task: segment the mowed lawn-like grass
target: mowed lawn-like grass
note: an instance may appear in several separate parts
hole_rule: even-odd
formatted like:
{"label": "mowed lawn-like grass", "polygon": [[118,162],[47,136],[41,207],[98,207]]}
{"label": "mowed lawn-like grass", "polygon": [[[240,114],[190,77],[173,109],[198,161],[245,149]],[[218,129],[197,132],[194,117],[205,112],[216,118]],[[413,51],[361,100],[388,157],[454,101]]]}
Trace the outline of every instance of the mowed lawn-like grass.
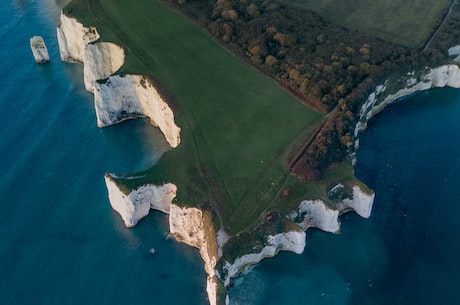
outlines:
{"label": "mowed lawn-like grass", "polygon": [[217,208],[227,230],[231,235],[254,225],[262,212],[268,208],[290,175],[285,163],[294,146],[298,147],[321,122],[322,115],[308,108],[279,87],[277,83],[252,68],[217,44],[210,35],[181,15],[166,7],[157,0],[74,0],[65,10],[68,14],[75,15],[87,25],[96,26],[104,40],[110,40],[123,45],[127,51],[126,63],[122,69],[127,73],[146,74],[153,76],[173,97],[176,110],[176,122],[181,128],[181,144],[164,155],[155,166],[143,173],[146,177],[122,181],[129,189],[147,182],[174,182],[178,187],[177,202],[191,205],[210,204]]}
{"label": "mowed lawn-like grass", "polygon": [[323,0],[282,0],[283,2],[310,9],[327,19],[346,27],[358,30],[383,39],[401,44],[410,47],[417,47],[425,41],[433,30],[436,25],[436,21],[441,19],[447,11],[453,0],[355,0],[351,1]]}

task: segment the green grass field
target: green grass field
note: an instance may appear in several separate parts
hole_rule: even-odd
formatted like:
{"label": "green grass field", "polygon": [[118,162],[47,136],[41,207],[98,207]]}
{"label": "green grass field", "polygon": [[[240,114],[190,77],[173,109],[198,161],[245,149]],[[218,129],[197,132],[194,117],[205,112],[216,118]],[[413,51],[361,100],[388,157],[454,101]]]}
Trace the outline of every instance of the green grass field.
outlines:
{"label": "green grass field", "polygon": [[294,144],[304,140],[313,129],[321,123],[321,115],[308,108],[284,91],[274,82],[240,60],[218,45],[209,34],[180,15],[161,4],[158,0],[75,0],[64,10],[69,14],[76,16],[86,24],[96,26],[104,40],[109,40],[125,46],[128,52],[124,72],[151,75],[173,96],[178,108],[175,121],[182,129],[180,146],[166,153],[155,166],[145,172],[148,177],[123,181],[129,189],[146,182],[171,181],[178,186],[177,202],[191,205],[210,204],[216,207],[228,232],[232,234],[253,226],[260,215],[271,203],[289,177],[285,162],[287,155],[291,153]]}
{"label": "green grass field", "polygon": [[447,11],[452,0],[355,0],[351,1],[337,0],[281,0],[283,2],[297,6],[310,9],[327,19],[349,28],[355,29],[383,39],[401,44],[410,47],[417,47],[427,39],[437,22]]}

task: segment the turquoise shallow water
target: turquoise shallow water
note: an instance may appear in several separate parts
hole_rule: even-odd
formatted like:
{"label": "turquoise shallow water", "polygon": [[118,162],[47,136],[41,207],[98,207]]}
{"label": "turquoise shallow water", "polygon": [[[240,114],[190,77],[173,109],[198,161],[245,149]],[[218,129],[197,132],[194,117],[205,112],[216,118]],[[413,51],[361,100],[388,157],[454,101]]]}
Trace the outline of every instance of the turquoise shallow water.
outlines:
{"label": "turquoise shallow water", "polygon": [[[144,121],[134,121],[103,129],[97,128],[91,96],[83,89],[81,65],[60,63],[55,35],[59,12],[54,0],[7,0],[0,4],[1,71],[0,76],[0,277],[0,304],[205,304],[205,275],[199,255],[194,249],[165,238],[168,218],[155,212],[133,229],[126,229],[117,214],[111,211],[103,179],[104,171],[124,172],[143,169],[157,160],[164,148],[161,135]],[[460,196],[458,185],[460,178],[460,95],[458,90],[442,89],[416,95],[394,105],[375,118],[362,137],[355,174],[377,192],[373,216],[367,220],[350,213],[342,218],[342,235],[333,235],[317,231],[308,231],[307,249],[304,254],[281,253],[277,258],[265,261],[235,281],[231,294],[233,304],[331,304],[335,305],[390,304],[459,304],[460,270],[459,211],[456,207]],[[28,41],[32,35],[43,35],[53,60],[49,65],[39,66],[34,63]],[[153,255],[148,252],[153,247],[158,251]]]}

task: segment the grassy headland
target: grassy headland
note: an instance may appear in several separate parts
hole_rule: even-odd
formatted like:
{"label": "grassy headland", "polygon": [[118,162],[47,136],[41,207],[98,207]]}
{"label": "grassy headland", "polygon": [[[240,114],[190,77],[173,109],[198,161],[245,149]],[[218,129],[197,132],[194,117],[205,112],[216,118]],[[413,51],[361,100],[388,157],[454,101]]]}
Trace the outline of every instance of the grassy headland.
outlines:
{"label": "grassy headland", "polygon": [[[195,23],[165,6],[158,0],[136,0],[128,3],[121,0],[75,0],[64,10],[67,15],[76,17],[87,26],[97,26],[103,40],[112,41],[123,46],[127,51],[126,61],[120,72],[149,75],[168,93],[170,105],[175,109],[176,122],[182,129],[180,146],[164,155],[157,165],[144,172],[144,178],[119,181],[129,190],[147,182],[158,183],[170,181],[179,186],[177,202],[193,205],[211,205],[218,211],[226,229],[231,234],[253,228],[262,212],[272,210],[287,211],[305,197],[326,197],[326,187],[330,182],[353,179],[351,167],[338,166],[338,170],[329,170],[346,159],[352,138],[352,130],[358,118],[356,114],[365,98],[374,87],[392,74],[398,74],[443,62],[447,48],[457,41],[457,10],[454,16],[433,42],[436,46],[422,52],[338,26],[308,10],[300,10],[275,2],[256,0],[222,0],[215,2],[163,0],[193,19]],[[432,7],[425,25],[449,4],[447,0],[437,2],[425,0],[425,4]],[[280,88],[279,83],[307,104],[330,113],[326,117],[305,106]],[[278,84],[243,62],[248,62],[277,80]],[[366,8],[365,1],[358,1],[353,5],[362,10]],[[306,184],[291,175],[291,171],[306,181],[317,181]],[[242,60],[222,47],[212,39],[217,39]],[[404,35],[410,35],[410,28],[404,30]],[[370,13],[366,21],[374,22]]]}
{"label": "grassy headland", "polygon": [[300,145],[314,128],[322,123],[320,114],[308,108],[279,87],[275,82],[241,61],[216,43],[211,36],[183,17],[164,6],[157,0],[137,0],[128,2],[121,0],[74,0],[65,10],[66,14],[75,16],[87,25],[96,26],[104,40],[110,40],[127,48],[127,62],[122,68],[123,72],[151,75],[173,96],[176,122],[182,129],[180,147],[166,153],[155,166],[143,173],[146,177],[125,181],[126,187],[132,188],[144,183],[170,181],[178,186],[177,202],[193,205],[209,204],[217,208],[227,230],[231,234],[253,226],[258,218],[277,194],[290,174],[286,165],[288,157],[293,154],[292,150]]}

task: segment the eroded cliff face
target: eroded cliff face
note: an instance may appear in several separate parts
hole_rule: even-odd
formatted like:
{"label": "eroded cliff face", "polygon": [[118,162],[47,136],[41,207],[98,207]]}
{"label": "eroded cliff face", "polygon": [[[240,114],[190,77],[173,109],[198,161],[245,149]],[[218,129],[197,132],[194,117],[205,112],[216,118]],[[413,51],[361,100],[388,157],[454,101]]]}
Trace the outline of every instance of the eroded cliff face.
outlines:
{"label": "eroded cliff face", "polygon": [[95,27],[85,27],[75,19],[61,13],[60,24],[57,29],[58,41],[62,60],[84,63],[84,80],[86,89],[95,94],[95,108],[98,126],[103,127],[121,122],[127,119],[141,117],[148,117],[153,125],[159,127],[171,147],[176,148],[180,143],[180,128],[175,124],[173,111],[160,95],[149,78],[141,75],[128,75],[122,76],[113,74],[121,68],[124,63],[124,49],[117,45],[109,42],[96,42],[100,37]]}
{"label": "eroded cliff face", "polygon": [[[61,21],[57,33],[61,57],[63,61],[79,62],[84,64],[84,79],[86,89],[94,93],[95,99],[95,107],[98,126],[103,127],[114,124],[129,118],[142,117],[148,117],[153,125],[159,127],[171,147],[177,147],[180,142],[180,128],[175,124],[173,111],[163,99],[149,78],[141,75],[112,75],[124,64],[124,49],[117,45],[107,42],[97,42],[99,35],[94,27],[85,27],[75,19],[61,13]],[[113,209],[119,214],[127,227],[133,227],[153,209],[169,214],[171,234],[180,241],[198,248],[205,263],[205,269],[208,274],[207,289],[210,305],[217,305],[217,280],[214,274],[214,269],[217,257],[217,241],[211,222],[201,210],[194,208],[183,208],[171,203],[176,195],[177,187],[171,183],[160,185],[147,184],[131,191],[127,194],[119,188],[110,174],[106,174],[105,179],[110,203]]]}
{"label": "eroded cliff face", "polygon": [[127,227],[133,227],[143,218],[149,214],[150,209],[158,210],[165,213],[169,213],[172,201],[176,196],[177,187],[173,183],[168,183],[161,185],[154,185],[150,184],[144,185],[132,191],[128,194],[123,193],[112,179],[109,174],[106,174],[105,181],[108,192],[109,200],[112,207],[121,217]]}
{"label": "eroded cliff face", "polygon": [[[239,256],[232,261],[225,261],[219,273],[220,276],[226,286],[230,284],[231,278],[238,276],[243,271],[250,266],[258,263],[263,259],[275,256],[280,251],[290,251],[298,254],[302,253],[306,244],[306,236],[305,231],[310,228],[317,228],[325,232],[336,233],[340,233],[340,221],[339,216],[345,212],[354,211],[359,215],[366,218],[370,216],[374,200],[374,193],[363,189],[357,185],[351,187],[352,192],[351,197],[342,199],[334,203],[327,203],[323,200],[319,199],[313,200],[305,200],[301,202],[296,210],[292,211],[288,217],[293,223],[297,224],[299,230],[294,230],[273,235],[268,236],[263,248],[260,252],[247,254]],[[335,189],[346,188],[343,184],[337,184]],[[335,208],[331,208],[332,204]]]}
{"label": "eroded cliff face", "polygon": [[57,29],[57,36],[60,52],[61,60],[66,61],[71,61],[83,63],[84,61],[84,52],[87,45],[91,42],[98,40],[100,37],[95,27],[86,27],[84,26],[74,18],[68,17],[61,12],[60,23]]}
{"label": "eroded cliff face", "polygon": [[[152,185],[145,185],[126,194],[121,191],[108,174],[105,176],[111,206],[120,214],[126,226],[131,227],[148,214],[150,209],[155,209],[169,214],[169,228],[171,236],[182,242],[198,249],[203,260],[207,277],[207,291],[210,304],[218,304],[218,280],[215,276],[216,272],[225,285],[229,285],[232,278],[236,277],[249,266],[259,263],[263,259],[276,256],[279,251],[290,251],[301,255],[306,245],[306,229],[313,227],[327,232],[336,233],[340,232],[340,214],[353,210],[361,216],[366,218],[370,216],[374,199],[374,194],[364,190],[358,185],[353,185],[351,197],[342,199],[335,204],[336,208],[331,208],[329,204],[322,200],[305,200],[300,203],[297,209],[289,215],[289,219],[298,225],[297,229],[266,236],[266,240],[261,250],[255,253],[242,253],[232,261],[224,261],[221,269],[216,271],[217,260],[221,255],[223,244],[229,239],[224,230],[220,230],[216,233],[209,215],[197,208],[180,206],[171,202],[175,197],[177,188],[174,184],[168,183],[160,186]],[[345,186],[341,184],[336,184],[335,189]]]}
{"label": "eroded cliff face", "polygon": [[94,92],[94,85],[97,80],[101,80],[107,78],[120,69],[124,62],[124,49],[114,43],[106,42],[99,42],[92,44],[87,44],[84,50],[84,81],[85,87],[89,92]]}
{"label": "eroded cliff face", "polygon": [[209,301],[211,305],[217,305],[217,280],[214,269],[215,269],[217,258],[217,247],[216,234],[213,227],[211,219],[207,216],[199,208],[194,208],[180,207],[174,204],[171,205],[169,221],[170,227],[170,234],[180,241],[198,249],[203,260],[204,261],[205,269],[208,275],[207,280],[207,293]]}
{"label": "eroded cliff face", "polygon": [[118,123],[124,120],[137,117],[148,117],[153,125],[159,127],[171,147],[176,148],[180,143],[180,128],[175,124],[173,111],[162,98],[149,79],[141,75],[115,75],[110,77],[103,82],[96,83],[94,87],[94,100],[98,126],[103,127]]}
{"label": "eroded cliff face", "polygon": [[57,35],[61,60],[66,61],[84,63],[84,78],[85,88],[92,93],[94,89],[94,83],[98,80],[107,78],[118,70],[124,64],[124,49],[117,45],[109,42],[96,42],[100,37],[95,27],[86,27],[76,20],[61,13],[59,26],[57,28]]}
{"label": "eroded cliff face", "polygon": [[261,252],[246,254],[236,258],[233,262],[224,262],[221,276],[225,286],[230,285],[230,280],[238,275],[248,267],[258,263],[266,258],[274,257],[280,251],[290,251],[299,254],[303,253],[306,243],[306,232],[300,230],[296,231],[291,231],[267,236],[267,241]]}
{"label": "eroded cliff face", "polygon": [[300,203],[298,209],[294,211],[290,214],[290,219],[296,223],[304,230],[313,227],[320,229],[324,231],[334,233],[338,233],[340,229],[339,215],[339,211],[329,208],[324,201],[318,199],[316,200],[305,200]]}
{"label": "eroded cliff face", "polygon": [[201,256],[204,262],[204,268],[207,274],[207,285],[206,289],[209,301],[211,305],[217,305],[218,296],[217,291],[218,282],[214,271],[217,259],[217,238],[210,217],[200,209],[196,208],[181,207],[172,203],[176,195],[177,188],[173,183],[168,183],[161,185],[154,185],[150,184],[144,185],[126,194],[117,185],[109,174],[106,174],[105,180],[109,195],[109,199],[112,207],[121,217],[127,227],[133,227],[153,209],[169,214],[169,225],[170,235],[179,241],[198,249]]}
{"label": "eroded cliff face", "polygon": [[[427,89],[446,87],[460,88],[460,70],[458,65],[454,64],[450,64],[431,69],[426,70],[424,74],[418,78],[412,77],[408,77],[405,87],[392,94],[388,94],[387,92],[388,81],[383,85],[378,86],[374,92],[370,94],[367,100],[363,105],[360,112],[360,119],[356,126],[354,135],[357,140],[358,138],[358,134],[367,128],[367,122],[387,106],[401,97],[406,96],[418,91],[429,90]],[[410,76],[415,73],[409,73],[408,76]],[[359,145],[358,141],[355,145]]]}

